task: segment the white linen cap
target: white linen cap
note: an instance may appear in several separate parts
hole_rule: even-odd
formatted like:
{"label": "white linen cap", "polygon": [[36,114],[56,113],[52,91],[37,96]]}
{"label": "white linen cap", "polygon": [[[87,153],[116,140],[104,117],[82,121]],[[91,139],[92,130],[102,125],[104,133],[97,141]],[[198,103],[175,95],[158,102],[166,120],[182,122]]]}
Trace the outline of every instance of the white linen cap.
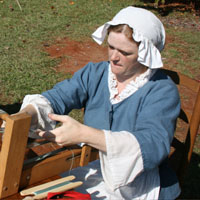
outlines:
{"label": "white linen cap", "polygon": [[138,62],[152,69],[159,68],[163,66],[161,55],[160,53],[164,47],[165,43],[165,30],[163,25],[159,19],[151,12],[145,9],[131,6],[125,8],[118,12],[112,20],[107,22],[103,25],[98,28],[92,35],[93,39],[99,44],[102,44],[107,34],[107,30],[111,24],[112,25],[126,24],[133,29],[133,38],[136,42],[140,42],[138,53]]}

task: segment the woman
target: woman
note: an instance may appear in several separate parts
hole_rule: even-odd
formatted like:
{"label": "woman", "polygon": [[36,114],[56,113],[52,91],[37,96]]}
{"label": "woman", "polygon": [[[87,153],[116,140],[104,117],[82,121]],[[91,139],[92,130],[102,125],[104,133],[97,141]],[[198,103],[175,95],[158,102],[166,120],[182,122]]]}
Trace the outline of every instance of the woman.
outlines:
{"label": "woman", "polygon": [[[176,176],[170,169],[167,163],[167,158],[170,151],[170,144],[173,138],[174,131],[176,120],[180,110],[180,105],[178,93],[176,87],[170,79],[158,69],[163,66],[160,51],[164,48],[165,38],[165,33],[163,25],[157,17],[152,13],[144,9],[132,7],[127,7],[119,12],[113,19],[97,29],[92,35],[96,42],[101,44],[107,35],[109,62],[89,63],[83,68],[76,72],[72,78],[58,83],[54,88],[39,95],[27,95],[24,100],[22,105],[21,112],[26,112],[32,115],[32,123],[31,130],[33,135],[36,129],[40,136],[57,143],[61,145],[85,143],[99,149],[100,163],[96,162],[92,163],[86,168],[80,168],[85,177],[84,185],[89,193],[95,198],[106,199],[174,199],[179,195],[180,191]],[[73,109],[79,109],[84,107],[84,125],[66,115]],[[54,129],[56,121],[62,122],[62,126]]]}

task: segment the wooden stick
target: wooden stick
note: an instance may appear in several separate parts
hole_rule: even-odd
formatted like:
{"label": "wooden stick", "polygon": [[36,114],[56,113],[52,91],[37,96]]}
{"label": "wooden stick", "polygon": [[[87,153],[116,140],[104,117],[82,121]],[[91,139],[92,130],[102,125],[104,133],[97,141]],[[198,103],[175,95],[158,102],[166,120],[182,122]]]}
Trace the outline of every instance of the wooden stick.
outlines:
{"label": "wooden stick", "polygon": [[70,181],[75,179],[75,176],[70,176],[62,178],[46,183],[45,183],[41,185],[36,186],[28,189],[22,190],[20,193],[20,195],[24,196],[32,194],[34,194],[35,191],[41,190],[52,186],[66,181]]}

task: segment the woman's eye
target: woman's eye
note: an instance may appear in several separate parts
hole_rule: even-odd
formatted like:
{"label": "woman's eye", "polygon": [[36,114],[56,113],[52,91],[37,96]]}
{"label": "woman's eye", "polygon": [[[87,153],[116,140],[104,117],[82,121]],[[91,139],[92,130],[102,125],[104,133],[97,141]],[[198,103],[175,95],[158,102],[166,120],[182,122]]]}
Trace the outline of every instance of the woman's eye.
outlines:
{"label": "woman's eye", "polygon": [[121,50],[122,55],[127,56],[131,54],[131,53],[126,52],[122,51]]}
{"label": "woman's eye", "polygon": [[113,50],[114,48],[114,47],[109,45],[109,48]]}

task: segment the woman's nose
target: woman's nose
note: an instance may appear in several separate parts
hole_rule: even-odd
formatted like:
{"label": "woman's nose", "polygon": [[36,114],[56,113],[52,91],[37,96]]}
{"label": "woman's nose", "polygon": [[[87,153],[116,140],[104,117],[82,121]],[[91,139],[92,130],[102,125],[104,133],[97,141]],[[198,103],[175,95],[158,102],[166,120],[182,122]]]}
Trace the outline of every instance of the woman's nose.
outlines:
{"label": "woman's nose", "polygon": [[112,61],[117,60],[121,59],[120,58],[119,56],[119,52],[117,50],[113,50],[111,54],[110,58]]}

